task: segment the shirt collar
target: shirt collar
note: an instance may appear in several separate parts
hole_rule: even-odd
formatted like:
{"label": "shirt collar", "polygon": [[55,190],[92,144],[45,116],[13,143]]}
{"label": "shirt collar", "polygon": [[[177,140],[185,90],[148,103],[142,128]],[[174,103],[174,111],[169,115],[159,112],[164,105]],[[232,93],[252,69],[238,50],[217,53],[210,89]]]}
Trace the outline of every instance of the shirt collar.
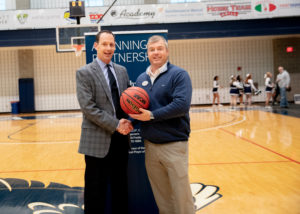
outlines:
{"label": "shirt collar", "polygon": [[[96,60],[102,70],[106,70],[107,69],[106,65],[108,65],[102,61],[97,57]],[[112,68],[113,66],[112,67],[112,62],[111,60],[109,64]]]}
{"label": "shirt collar", "polygon": [[[167,71],[168,60],[165,64],[158,69],[159,71],[160,72],[156,75],[158,75]],[[147,70],[146,68],[146,72],[150,77],[152,75],[151,66],[152,65],[148,66]]]}

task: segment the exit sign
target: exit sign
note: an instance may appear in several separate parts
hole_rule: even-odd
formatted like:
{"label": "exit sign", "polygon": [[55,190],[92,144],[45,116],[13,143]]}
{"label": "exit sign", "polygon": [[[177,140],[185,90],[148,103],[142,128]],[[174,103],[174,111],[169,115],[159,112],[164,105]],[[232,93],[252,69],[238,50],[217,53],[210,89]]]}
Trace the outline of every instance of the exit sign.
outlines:
{"label": "exit sign", "polygon": [[290,46],[286,48],[286,52],[289,53],[293,52],[293,48],[294,47]]}

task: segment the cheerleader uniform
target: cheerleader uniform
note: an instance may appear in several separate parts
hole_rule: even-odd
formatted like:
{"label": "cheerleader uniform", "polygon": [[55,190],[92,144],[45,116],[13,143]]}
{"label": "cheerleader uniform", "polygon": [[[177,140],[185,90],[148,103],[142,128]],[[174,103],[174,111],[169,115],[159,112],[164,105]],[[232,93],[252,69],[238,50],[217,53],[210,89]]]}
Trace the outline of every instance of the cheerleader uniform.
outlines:
{"label": "cheerleader uniform", "polygon": [[271,78],[269,77],[267,77],[265,81],[266,90],[265,88],[266,93],[272,93],[273,86],[272,85]]}
{"label": "cheerleader uniform", "polygon": [[234,81],[234,82],[230,84],[230,95],[238,96],[239,94],[239,83],[236,81]]}
{"label": "cheerleader uniform", "polygon": [[241,97],[243,95],[244,91],[244,87],[243,82],[238,81],[239,86],[238,91],[239,89],[239,97]]}
{"label": "cheerleader uniform", "polygon": [[254,80],[250,79],[249,78],[248,83],[244,83],[244,93],[247,94],[252,94],[252,89],[254,89],[254,91],[257,91],[256,87],[254,86],[253,81]]}
{"label": "cheerleader uniform", "polygon": [[214,93],[218,93],[219,84],[218,83],[215,79],[213,82],[213,88],[212,92]]}

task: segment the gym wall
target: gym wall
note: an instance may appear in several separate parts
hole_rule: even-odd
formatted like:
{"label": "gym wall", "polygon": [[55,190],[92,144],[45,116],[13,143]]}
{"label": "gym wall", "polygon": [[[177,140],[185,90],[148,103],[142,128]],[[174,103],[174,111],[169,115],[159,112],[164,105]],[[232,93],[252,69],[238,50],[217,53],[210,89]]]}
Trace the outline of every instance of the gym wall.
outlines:
{"label": "gym wall", "polygon": [[[215,75],[219,75],[220,83],[224,88],[220,89],[221,102],[228,103],[230,99],[229,90],[229,86],[230,76],[239,74],[245,78],[246,73],[251,73],[254,81],[258,83],[259,87],[263,92],[262,94],[253,98],[254,101],[264,102],[265,97],[264,88],[264,74],[268,71],[272,72],[276,77],[278,67],[274,67],[273,40],[278,37],[266,36],[256,37],[221,38],[213,39],[201,39],[169,40],[170,58],[170,62],[179,66],[187,70],[191,76],[193,87],[193,93],[192,104],[210,104],[212,99],[212,82]],[[18,50],[22,49],[33,50],[34,85],[35,93],[35,111],[72,110],[79,109],[76,97],[76,88],[75,75],[76,69],[85,64],[85,51],[80,57],[76,57],[73,52],[67,53],[57,53],[54,45],[47,46],[13,47],[6,47],[0,48],[0,112],[11,112],[10,102],[18,99],[18,80],[20,71],[18,65]],[[300,92],[298,84],[292,82],[293,91],[289,95],[289,100],[292,100],[292,94]],[[290,72],[292,81],[299,79],[299,72]],[[242,69],[240,71],[236,70],[238,66]]]}

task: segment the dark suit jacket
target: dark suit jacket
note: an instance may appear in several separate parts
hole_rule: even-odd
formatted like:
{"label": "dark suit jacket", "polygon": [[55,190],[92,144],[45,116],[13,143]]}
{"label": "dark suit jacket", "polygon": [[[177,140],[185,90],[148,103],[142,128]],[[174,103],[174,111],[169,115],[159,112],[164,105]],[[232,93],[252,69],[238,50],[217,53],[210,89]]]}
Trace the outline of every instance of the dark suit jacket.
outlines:
{"label": "dark suit jacket", "polygon": [[[109,150],[111,140],[111,136],[115,131],[119,121],[116,117],[110,90],[103,73],[97,61],[95,59],[93,62],[84,66],[77,70],[76,75],[77,97],[83,116],[81,136],[80,138],[79,153],[95,157],[102,158],[106,156]],[[116,73],[120,93],[130,86],[129,79],[126,68],[120,65],[113,63],[113,67]]]}

